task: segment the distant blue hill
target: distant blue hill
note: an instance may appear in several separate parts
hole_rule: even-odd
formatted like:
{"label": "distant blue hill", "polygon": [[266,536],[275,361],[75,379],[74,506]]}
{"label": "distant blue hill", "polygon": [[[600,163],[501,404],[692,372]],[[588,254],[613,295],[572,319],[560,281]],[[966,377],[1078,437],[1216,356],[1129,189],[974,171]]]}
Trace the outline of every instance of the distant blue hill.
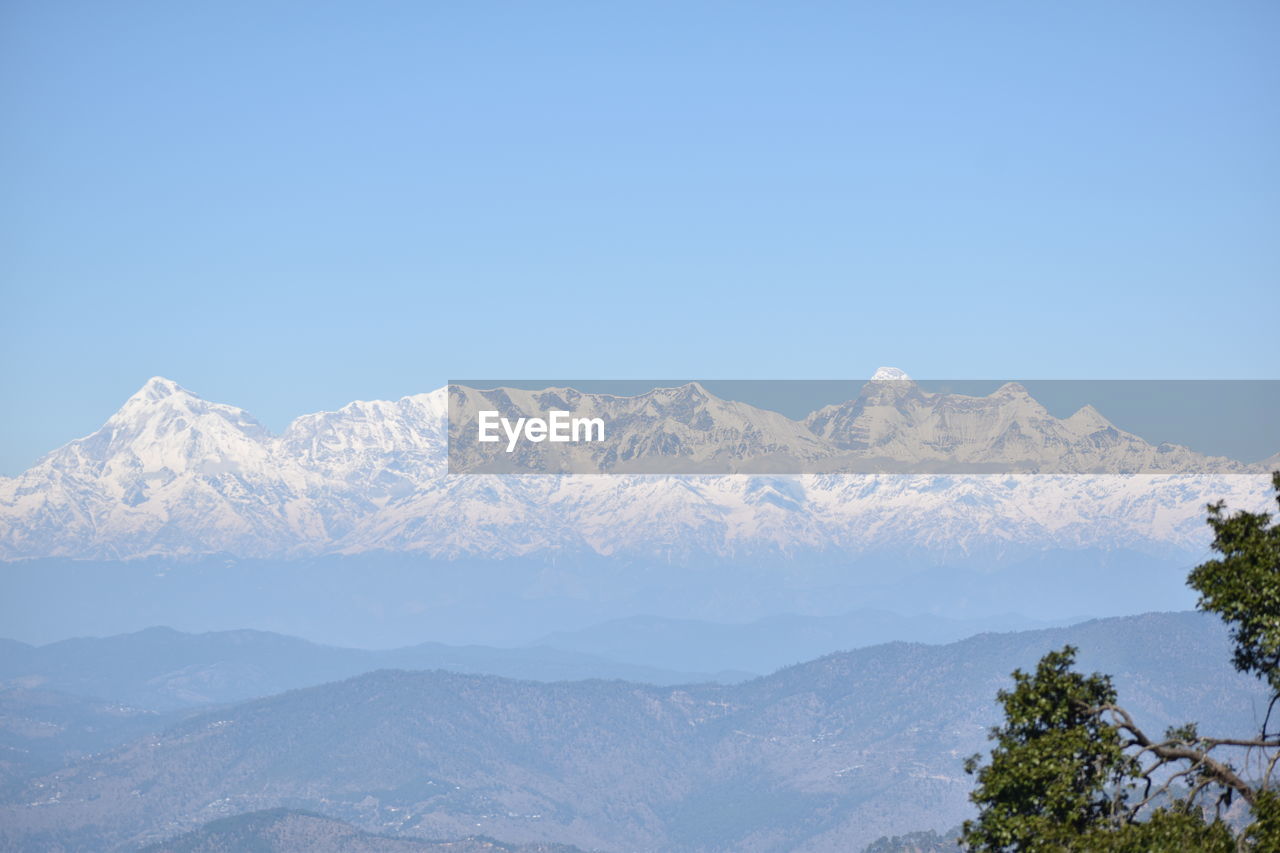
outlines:
{"label": "distant blue hill", "polygon": [[980,619],[954,619],[930,615],[905,616],[884,610],[864,609],[833,616],[806,616],[784,614],[744,623],[724,623],[653,616],[638,616],[608,621],[577,631],[554,632],[538,640],[534,645],[598,654],[616,661],[661,668],[704,671],[745,670],[764,673],[837,651],[896,641],[947,643],[985,632],[1014,631],[1048,627],[1052,624],[1011,614]]}
{"label": "distant blue hill", "polygon": [[369,650],[331,647],[269,632],[246,630],[191,634],[159,626],[134,633],[103,638],[78,638],[37,646],[0,640],[0,684],[10,687],[35,688],[112,701],[152,711],[167,711],[201,705],[229,703],[338,680],[379,669],[442,670],[545,681],[594,679],[620,679],[643,683],[670,684],[717,680],[741,680],[752,676],[748,672],[719,673],[679,672],[623,663],[580,652],[539,647],[510,649],[428,643],[392,650]]}
{"label": "distant blue hill", "polygon": [[688,851],[857,850],[881,837],[928,830],[947,832],[972,812],[963,758],[987,747],[986,733],[999,717],[995,696],[1015,667],[1030,668],[1044,652],[1070,642],[1080,647],[1080,668],[1113,673],[1120,700],[1151,733],[1195,719],[1207,735],[1252,732],[1267,706],[1263,685],[1232,670],[1227,632],[1219,620],[1196,613],[1154,613],[1041,630],[981,635],[946,645],[892,643],[826,656],[742,683],[662,686],[603,680],[541,682],[448,672],[385,670],[198,713],[34,779],[14,780],[0,797],[0,849],[127,850],[197,829],[218,817],[283,808],[320,813],[367,832],[433,839],[486,835],[512,844],[534,841],[574,844],[584,849]]}

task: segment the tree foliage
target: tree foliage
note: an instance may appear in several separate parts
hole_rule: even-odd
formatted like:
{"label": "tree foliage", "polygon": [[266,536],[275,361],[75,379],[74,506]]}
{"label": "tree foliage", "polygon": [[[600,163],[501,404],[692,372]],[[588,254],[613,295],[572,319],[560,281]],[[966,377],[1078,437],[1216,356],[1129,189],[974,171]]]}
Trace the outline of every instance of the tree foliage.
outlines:
{"label": "tree foliage", "polygon": [[[991,762],[982,766],[980,756],[970,757],[965,769],[978,778],[971,798],[979,809],[978,817],[963,826],[962,845],[971,850],[1006,851],[1073,850],[1121,853],[1161,850],[1280,851],[1280,795],[1272,780],[1280,754],[1280,734],[1267,729],[1280,697],[1280,527],[1265,513],[1239,512],[1225,516],[1222,502],[1208,506],[1208,523],[1214,531],[1213,550],[1220,556],[1193,569],[1187,581],[1200,594],[1199,609],[1218,614],[1231,628],[1234,667],[1266,681],[1273,694],[1266,721],[1257,737],[1207,738],[1192,724],[1171,729],[1160,739],[1149,737],[1118,702],[1110,677],[1096,673],[1087,676],[1073,670],[1077,650],[1070,646],[1043,656],[1034,673],[1013,672],[1014,688],[996,696],[1004,711],[1004,724],[992,730]],[[1237,797],[1248,805],[1252,821],[1236,836],[1220,815]],[[1271,479],[1280,499],[1280,474]],[[1244,756],[1241,769],[1228,758]]]}
{"label": "tree foliage", "polygon": [[[1198,608],[1219,614],[1232,628],[1232,639],[1235,646],[1233,662],[1237,669],[1264,678],[1275,692],[1280,693],[1280,524],[1273,524],[1269,515],[1264,513],[1239,512],[1223,517],[1223,503],[1210,505],[1208,522],[1216,534],[1211,548],[1222,556],[1202,564],[1191,572],[1187,582],[1200,594]],[[1280,494],[1280,472],[1274,472],[1273,486]]]}
{"label": "tree foliage", "polygon": [[1096,673],[1088,676],[1072,671],[1077,649],[1069,645],[1042,658],[1033,674],[1014,670],[1015,689],[999,691],[997,698],[1004,709],[1005,723],[990,735],[996,742],[991,764],[978,769],[978,755],[968,760],[966,770],[977,773],[978,786],[972,798],[984,809],[979,820],[965,823],[964,841],[977,849],[1055,850],[1112,816],[1115,806],[1105,794],[1106,785],[1121,783],[1133,773],[1118,731],[1090,709],[1116,701],[1110,677]]}
{"label": "tree foliage", "polygon": [[1064,846],[1067,850],[1074,849],[1091,853],[1155,853],[1159,851],[1197,851],[1201,853],[1236,853],[1237,845],[1229,827],[1219,819],[1208,823],[1199,811],[1191,812],[1176,806],[1171,808],[1157,808],[1145,820],[1121,825],[1096,827]]}

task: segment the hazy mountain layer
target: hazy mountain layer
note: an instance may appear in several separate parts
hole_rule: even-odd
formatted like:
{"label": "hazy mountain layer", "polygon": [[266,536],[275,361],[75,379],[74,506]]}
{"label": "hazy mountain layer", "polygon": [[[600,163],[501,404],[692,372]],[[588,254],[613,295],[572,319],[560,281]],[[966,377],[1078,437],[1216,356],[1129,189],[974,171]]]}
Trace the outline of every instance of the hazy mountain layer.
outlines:
{"label": "hazy mountain layer", "polygon": [[[525,646],[544,636],[647,613],[659,618],[735,624],[793,614],[814,620],[872,609],[915,615],[905,632],[868,630],[875,622],[836,623],[851,646],[894,639],[944,641],[965,635],[940,630],[950,619],[992,627],[1034,627],[997,621],[1013,613],[1041,623],[1058,624],[1090,616],[1115,616],[1150,610],[1176,611],[1194,607],[1195,596],[1184,584],[1191,561],[1174,561],[1121,550],[1089,549],[1034,553],[993,563],[986,554],[939,564],[929,551],[901,551],[846,559],[839,554],[708,560],[690,564],[587,555],[578,559],[486,558],[430,559],[417,554],[372,553],[287,560],[235,560],[218,557],[173,559],[157,557],[124,561],[32,560],[0,566],[0,625],[13,638],[38,645],[85,635],[114,636],[161,624],[196,633],[253,628],[344,647],[389,648],[420,644],[424,637],[454,645]],[[787,653],[786,664],[813,656],[812,648],[782,637],[773,652]],[[646,666],[711,673],[691,655],[677,668],[644,657]],[[768,672],[768,660],[749,670]]]}
{"label": "hazy mountain layer", "polygon": [[215,711],[39,779],[13,794],[0,809],[0,845],[100,850],[158,840],[228,815],[282,807],[317,811],[374,832],[441,838],[481,834],[509,841],[557,841],[606,850],[848,851],[887,835],[929,829],[948,831],[967,815],[971,781],[960,769],[964,757],[985,747],[985,729],[996,721],[995,694],[1015,666],[1030,667],[1044,651],[1070,641],[1081,647],[1081,667],[1115,673],[1122,702],[1153,731],[1194,719],[1207,734],[1251,731],[1266,700],[1257,682],[1232,671],[1224,627],[1200,614],[1155,614],[1017,634],[987,634],[943,647],[898,643],[828,656],[740,685],[665,687],[596,681],[547,684],[459,674],[383,671]]}
{"label": "hazy mountain layer", "polygon": [[[0,644],[0,685],[42,689],[106,700],[135,708],[164,711],[208,704],[233,702],[342,679],[379,669],[442,670],[541,680],[624,679],[637,682],[671,684],[713,680],[713,675],[618,663],[585,652],[542,647],[509,649],[429,643],[398,649],[377,651],[326,646],[267,632],[248,630],[191,634],[164,628],[153,628],[132,634],[102,638],[79,638],[36,647],[18,643]],[[720,676],[740,680],[751,673],[726,673]]]}
{"label": "hazy mountain layer", "polygon": [[817,617],[783,614],[745,623],[720,623],[698,620],[640,616],[608,621],[581,630],[555,632],[537,640],[538,645],[601,655],[612,660],[648,666],[685,667],[714,671],[745,670],[763,673],[833,652],[895,641],[934,643],[952,642],[984,632],[1021,630],[1048,626],[1012,615],[982,619],[959,620],[932,616],[907,617],[885,611],[866,609],[838,615]]}

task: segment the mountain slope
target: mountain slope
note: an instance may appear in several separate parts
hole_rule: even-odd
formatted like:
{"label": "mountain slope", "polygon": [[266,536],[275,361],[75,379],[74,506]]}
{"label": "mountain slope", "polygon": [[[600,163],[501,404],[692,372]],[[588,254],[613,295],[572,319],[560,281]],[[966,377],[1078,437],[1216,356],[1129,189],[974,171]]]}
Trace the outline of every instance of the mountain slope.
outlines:
{"label": "mountain slope", "polygon": [[162,729],[179,719],[178,714],[162,714],[115,702],[72,695],[53,690],[11,685],[0,687],[0,789],[11,789],[38,775],[43,775],[65,765]]}
{"label": "mountain slope", "polygon": [[925,392],[901,372],[895,378],[872,381],[856,399],[815,411],[804,420],[813,432],[836,446],[870,460],[881,460],[909,471],[932,463],[932,471],[966,468],[1058,473],[1195,472],[1247,471],[1246,465],[1230,466],[1170,443],[1154,446],[1135,435],[1118,429],[1089,404],[1065,419],[1053,416],[1018,383],[1007,383],[986,397]]}
{"label": "mountain slope", "polygon": [[966,816],[971,781],[960,769],[965,756],[984,748],[986,728],[996,721],[995,695],[1014,667],[1030,667],[1043,652],[1069,642],[1081,646],[1081,667],[1114,673],[1122,701],[1153,731],[1195,718],[1206,733],[1249,731],[1265,699],[1259,684],[1232,671],[1224,626],[1201,614],[1151,614],[1017,634],[988,634],[943,647],[898,643],[824,657],[741,685],[663,688],[617,682],[537,683],[444,673],[380,672],[248,703],[184,721],[165,732],[34,781],[0,808],[0,836],[6,844],[129,845],[198,826],[219,816],[284,806],[319,811],[371,831],[439,838],[481,833],[511,841],[556,840],[591,848],[638,850],[854,850],[882,836],[923,829],[948,830]]}
{"label": "mountain slope", "polygon": [[343,822],[306,812],[283,809],[274,809],[215,820],[198,829],[167,841],[147,846],[143,853],[286,853],[437,853],[575,853],[577,848],[552,844],[509,845],[478,837],[447,841],[428,841],[379,835],[361,831]]}

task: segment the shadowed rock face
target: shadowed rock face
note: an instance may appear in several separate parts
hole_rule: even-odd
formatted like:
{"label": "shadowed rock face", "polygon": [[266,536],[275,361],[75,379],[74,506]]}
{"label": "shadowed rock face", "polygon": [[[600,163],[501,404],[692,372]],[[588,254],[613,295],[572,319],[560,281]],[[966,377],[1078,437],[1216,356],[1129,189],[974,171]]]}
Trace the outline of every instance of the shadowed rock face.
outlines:
{"label": "shadowed rock face", "polygon": [[1248,731],[1265,698],[1258,683],[1233,672],[1221,623],[1197,614],[1153,614],[1015,634],[986,634],[942,647],[900,643],[836,654],[742,684],[665,687],[598,681],[547,684],[436,672],[382,671],[201,714],[116,749],[30,781],[12,792],[0,810],[0,847],[98,850],[157,841],[224,816],[282,807],[306,809],[350,822],[362,830],[423,838],[453,838],[482,834],[511,842],[566,842],[587,849],[674,851],[856,850],[882,836],[927,829],[947,831],[968,815],[971,780],[961,771],[964,757],[985,748],[987,728],[998,720],[994,696],[1014,667],[1030,668],[1044,652],[1069,642],[1081,648],[1080,668],[1114,673],[1122,702],[1151,730],[1196,719],[1205,733]]}

